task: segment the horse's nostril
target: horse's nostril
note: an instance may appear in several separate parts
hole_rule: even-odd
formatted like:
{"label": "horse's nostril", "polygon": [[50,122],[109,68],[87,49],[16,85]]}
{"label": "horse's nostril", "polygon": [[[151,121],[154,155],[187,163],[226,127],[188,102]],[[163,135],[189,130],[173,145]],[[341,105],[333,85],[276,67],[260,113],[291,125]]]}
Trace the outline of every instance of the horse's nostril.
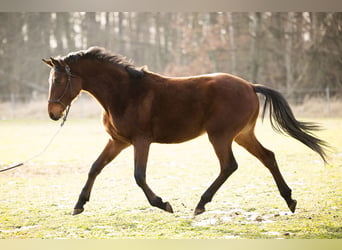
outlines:
{"label": "horse's nostril", "polygon": [[52,112],[51,112],[50,111],[49,115],[52,120],[56,121],[60,118],[56,117],[55,116]]}

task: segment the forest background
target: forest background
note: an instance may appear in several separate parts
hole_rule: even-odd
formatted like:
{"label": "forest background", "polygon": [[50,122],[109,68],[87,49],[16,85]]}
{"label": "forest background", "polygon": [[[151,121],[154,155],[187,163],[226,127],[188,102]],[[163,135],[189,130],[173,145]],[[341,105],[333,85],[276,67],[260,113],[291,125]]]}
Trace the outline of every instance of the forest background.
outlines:
{"label": "forest background", "polygon": [[12,102],[12,107],[18,102],[32,102],[40,96],[46,97],[48,88],[47,82],[48,76],[47,70],[40,59],[58,55],[65,55],[70,52],[88,48],[93,45],[104,47],[113,52],[130,58],[138,65],[146,65],[152,71],[171,76],[183,76],[216,72],[225,72],[235,74],[252,82],[264,84],[277,89],[284,94],[289,101],[295,104],[301,104],[309,98],[334,98],[340,101],[342,93],[342,13],[320,12],[213,12],[207,13],[97,12],[40,12],[10,13],[2,12],[0,18],[0,102]]}

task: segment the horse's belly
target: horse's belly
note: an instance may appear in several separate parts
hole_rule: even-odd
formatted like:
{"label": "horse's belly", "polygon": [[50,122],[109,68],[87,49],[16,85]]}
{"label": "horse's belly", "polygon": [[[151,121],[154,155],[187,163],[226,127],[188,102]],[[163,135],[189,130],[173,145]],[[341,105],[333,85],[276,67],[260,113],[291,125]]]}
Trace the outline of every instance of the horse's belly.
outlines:
{"label": "horse's belly", "polygon": [[175,126],[178,124],[170,124],[169,126],[162,128],[155,129],[153,135],[153,141],[159,143],[179,143],[190,140],[197,137],[201,135],[205,132],[205,130],[197,124],[193,126]]}

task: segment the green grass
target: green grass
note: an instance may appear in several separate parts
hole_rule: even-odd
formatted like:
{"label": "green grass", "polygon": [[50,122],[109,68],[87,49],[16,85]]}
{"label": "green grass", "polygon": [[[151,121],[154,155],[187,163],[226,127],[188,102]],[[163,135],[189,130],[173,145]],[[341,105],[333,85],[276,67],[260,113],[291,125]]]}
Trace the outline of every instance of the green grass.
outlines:
{"label": "green grass", "polygon": [[[234,144],[234,152],[240,169],[234,173],[215,195],[213,201],[206,206],[208,212],[193,218],[193,210],[201,195],[216,177],[219,170],[218,162],[208,141],[206,135],[183,144],[171,145],[153,144],[150,151],[147,174],[147,180],[153,190],[165,200],[170,201],[175,213],[169,214],[149,205],[143,193],[135,183],[133,176],[133,153],[131,147],[122,152],[115,160],[106,167],[96,180],[90,201],[85,207],[85,211],[76,217],[71,215],[75,203],[84,184],[91,164],[102,150],[108,138],[99,119],[76,119],[70,118],[52,144],[44,154],[19,168],[0,174],[0,239],[40,238],[48,239],[65,238],[69,239],[88,238],[169,238],[173,239],[206,238],[243,238],[251,239],[262,238],[287,238],[291,239],[314,238],[342,238],[342,136],[340,132],[342,125],[342,119],[316,119],[325,129],[317,134],[323,139],[328,140],[334,149],[329,154],[329,165],[324,165],[320,157],[292,138],[276,134],[270,127],[268,122],[258,123],[257,135],[263,145],[275,152],[282,172],[287,182],[293,191],[293,196],[298,202],[296,213],[292,214],[279,194],[275,184],[268,170],[242,148]],[[0,168],[31,157],[43,148],[60,124],[45,120],[8,120],[0,122],[1,139],[0,144]]]}

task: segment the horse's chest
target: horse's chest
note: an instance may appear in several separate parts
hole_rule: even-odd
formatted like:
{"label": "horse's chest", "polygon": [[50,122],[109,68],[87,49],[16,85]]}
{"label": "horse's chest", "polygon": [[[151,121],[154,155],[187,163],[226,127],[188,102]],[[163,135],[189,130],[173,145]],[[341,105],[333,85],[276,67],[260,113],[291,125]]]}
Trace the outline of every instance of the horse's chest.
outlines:
{"label": "horse's chest", "polygon": [[130,142],[130,138],[126,135],[125,134],[123,129],[120,129],[120,127],[118,123],[117,125],[107,113],[104,113],[103,116],[103,123],[106,131],[114,140],[118,140],[129,143]]}

